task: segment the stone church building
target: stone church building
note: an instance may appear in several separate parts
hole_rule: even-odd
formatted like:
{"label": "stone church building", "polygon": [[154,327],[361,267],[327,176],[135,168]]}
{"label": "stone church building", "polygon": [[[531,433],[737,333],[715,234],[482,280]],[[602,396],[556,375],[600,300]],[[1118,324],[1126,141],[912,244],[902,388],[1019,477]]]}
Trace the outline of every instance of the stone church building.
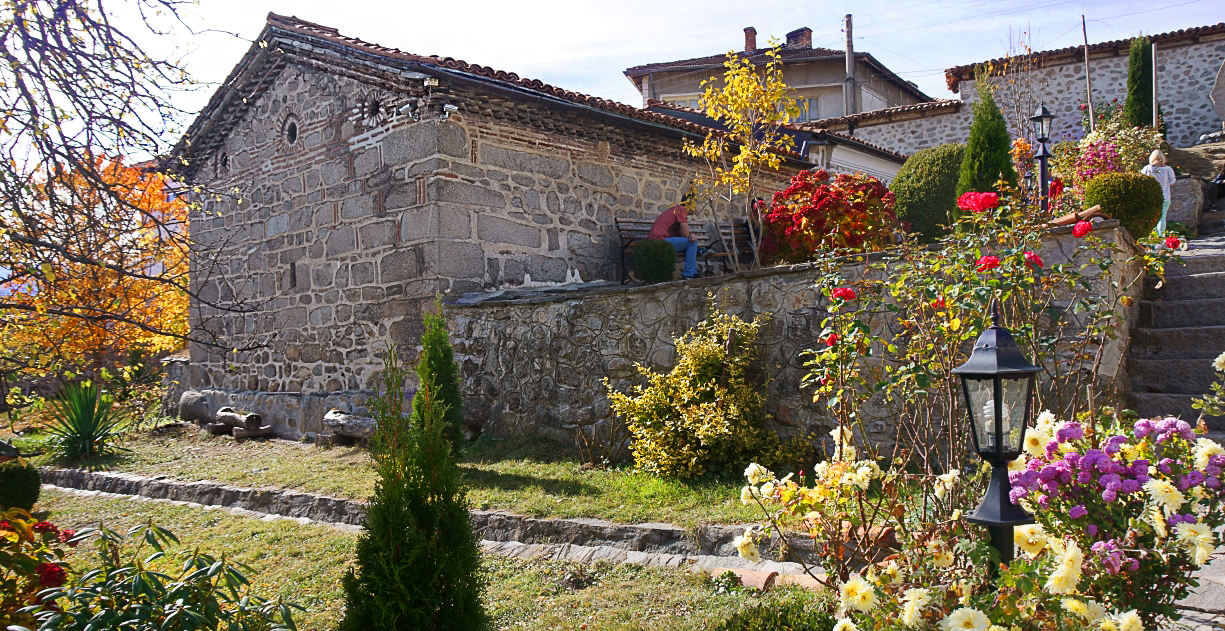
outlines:
{"label": "stone church building", "polygon": [[[271,13],[263,31],[191,126],[170,161],[190,182],[210,191],[189,221],[193,239],[205,252],[191,272],[200,300],[192,302],[192,327],[219,335],[228,350],[193,343],[185,387],[205,392],[213,409],[231,404],[258,412],[284,437],[319,431],[328,408],[359,409],[374,385],[389,343],[412,349],[419,342],[421,317],[439,291],[452,299],[466,292],[618,279],[619,248],[613,216],[652,218],[678,200],[702,165],[681,153],[684,140],[702,141],[711,128],[677,117],[579,94],[509,73],[452,59],[414,55],[343,36],[334,29]],[[906,156],[843,135],[831,134],[820,142],[891,163],[894,173]],[[790,156],[768,186],[781,189],[790,175],[814,165],[798,153]]]}

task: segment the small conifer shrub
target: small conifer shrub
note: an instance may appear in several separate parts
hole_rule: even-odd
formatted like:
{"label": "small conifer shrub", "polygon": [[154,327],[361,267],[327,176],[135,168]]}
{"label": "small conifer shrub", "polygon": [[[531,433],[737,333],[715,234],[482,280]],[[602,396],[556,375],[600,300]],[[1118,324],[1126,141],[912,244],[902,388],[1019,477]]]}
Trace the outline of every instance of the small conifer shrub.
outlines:
{"label": "small conifer shrub", "polygon": [[633,260],[634,268],[638,276],[648,284],[652,284],[671,280],[676,266],[676,250],[667,240],[657,239],[649,239],[640,243],[634,251]]}
{"label": "small conifer shrub", "polygon": [[1133,39],[1130,46],[1127,82],[1127,93],[1123,113],[1129,123],[1136,127],[1152,126],[1152,107],[1153,103],[1152,84],[1153,61],[1151,40],[1144,35]]}
{"label": "small conifer shrub", "polygon": [[965,144],[949,143],[915,152],[909,157],[899,171],[891,186],[891,190],[895,193],[895,208],[898,220],[910,223],[910,232],[917,233],[923,242],[932,242],[947,233],[952,223],[952,212],[956,209],[957,187],[960,169],[965,153]]}
{"label": "small conifer shrub", "polygon": [[986,192],[996,190],[996,183],[1002,179],[1015,187],[1017,183],[1017,175],[1012,163],[1011,151],[1011,139],[1006,122],[994,98],[985,72],[979,72],[977,82],[979,100],[973,104],[973,118],[961,167],[956,192],[957,196],[967,192]]}
{"label": "small conifer shrub", "polygon": [[370,451],[378,477],[373,498],[368,505],[365,531],[358,540],[355,565],[342,580],[346,601],[345,616],[339,628],[343,631],[385,631],[415,629],[436,631],[482,629],[488,625],[482,603],[483,581],[480,576],[480,552],[468,511],[468,503],[445,420],[446,410],[429,370],[414,397],[413,408],[420,411],[421,421],[410,423],[404,407],[404,380],[407,373],[398,361],[393,347],[387,353],[381,394],[370,405],[379,426],[370,441]]}
{"label": "small conifer shrub", "polygon": [[[422,350],[416,370],[420,383],[430,382],[435,385],[437,402],[443,408],[444,435],[451,441],[455,455],[465,445],[463,430],[463,400],[460,385],[458,366],[454,359],[453,350],[445,320],[442,314],[442,303],[440,297],[436,299],[438,314],[428,314],[424,316],[425,330],[422,336]],[[411,423],[417,426],[425,421],[425,411],[418,404],[418,400],[414,399]]]}

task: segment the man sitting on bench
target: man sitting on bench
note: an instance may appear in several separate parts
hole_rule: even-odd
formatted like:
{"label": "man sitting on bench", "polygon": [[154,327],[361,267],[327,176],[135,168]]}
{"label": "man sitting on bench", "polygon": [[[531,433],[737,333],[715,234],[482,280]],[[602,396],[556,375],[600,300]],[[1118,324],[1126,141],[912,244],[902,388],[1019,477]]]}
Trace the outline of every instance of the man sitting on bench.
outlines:
{"label": "man sitting on bench", "polygon": [[690,232],[687,220],[688,206],[693,202],[694,196],[693,192],[687,192],[679,204],[672,206],[657,217],[647,235],[647,239],[663,239],[670,243],[678,253],[685,252],[685,261],[682,273],[683,279],[692,279],[696,276],[697,270],[696,258],[698,253],[697,237]]}

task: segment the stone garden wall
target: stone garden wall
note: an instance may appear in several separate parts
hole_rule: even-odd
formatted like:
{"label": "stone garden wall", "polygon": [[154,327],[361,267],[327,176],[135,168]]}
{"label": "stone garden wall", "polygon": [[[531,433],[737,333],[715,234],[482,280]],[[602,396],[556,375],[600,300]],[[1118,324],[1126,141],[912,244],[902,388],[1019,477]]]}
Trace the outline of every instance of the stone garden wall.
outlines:
{"label": "stone garden wall", "polygon": [[[227,340],[224,349],[193,343],[187,377],[190,387],[256,412],[286,437],[317,431],[328,406],[358,412],[379,377],[385,349],[396,343],[410,362],[419,343],[422,313],[440,292],[451,297],[500,288],[611,280],[619,277],[619,251],[614,216],[653,217],[678,200],[702,165],[682,155],[682,133],[630,122],[617,125],[588,113],[520,101],[445,81],[430,89],[435,105],[416,121],[392,107],[423,95],[420,81],[372,82],[313,66],[289,61],[196,173],[196,182],[225,193],[208,196],[191,218],[191,235],[204,251],[191,275],[201,300],[193,301],[192,328]],[[781,189],[794,168],[773,175],[767,186]],[[459,108],[442,119],[443,102]]]}
{"label": "stone garden wall", "polygon": [[[1166,47],[1158,46],[1156,61],[1159,99],[1168,129],[1167,140],[1173,147],[1189,147],[1203,134],[1222,130],[1222,121],[1209,97],[1219,72],[1225,62],[1225,36],[1210,36],[1196,42],[1187,41]],[[870,120],[861,122],[854,130],[855,137],[910,155],[919,150],[950,142],[965,142],[973,116],[970,104],[977,98],[974,80],[962,80],[958,91],[967,104],[958,111],[939,110],[921,118],[873,125]],[[1085,78],[1083,61],[1041,67],[1031,81],[1037,98],[1044,101],[1055,116],[1052,127],[1052,139],[1058,140],[1082,137],[1080,104],[1085,101]],[[1094,98],[1099,99],[1125,101],[1129,49],[1123,47],[1117,54],[1113,51],[1094,52],[1090,59]]]}
{"label": "stone garden wall", "polygon": [[[447,305],[457,359],[461,362],[467,421],[475,428],[498,436],[533,431],[572,441],[575,427],[608,422],[611,415],[603,379],[621,391],[639,382],[634,365],[637,361],[658,372],[672,367],[675,351],[673,340],[706,315],[708,294],[714,294],[714,307],[749,319],[764,312],[771,317],[761,337],[761,365],[770,380],[768,408],[780,432],[830,428],[832,424],[801,385],[805,371],[800,353],[815,345],[827,304],[813,288],[819,271],[810,265],[771,268],[714,278],[630,288],[600,288],[556,294],[526,293],[508,300],[504,294],[473,304]],[[1068,228],[1051,234],[1042,255],[1049,264],[1066,261],[1076,246]],[[1111,342],[1104,354],[1102,374],[1111,377],[1121,372],[1126,335]],[[888,417],[868,418],[867,427],[877,442],[888,446],[893,438]],[[1096,234],[1130,249],[1131,239],[1111,221],[1100,226]],[[1131,291],[1137,306],[1127,310],[1126,330],[1138,314],[1139,285]],[[1114,269],[1113,280],[1136,277],[1138,268]],[[862,265],[849,262],[845,272],[851,279],[861,273]]]}

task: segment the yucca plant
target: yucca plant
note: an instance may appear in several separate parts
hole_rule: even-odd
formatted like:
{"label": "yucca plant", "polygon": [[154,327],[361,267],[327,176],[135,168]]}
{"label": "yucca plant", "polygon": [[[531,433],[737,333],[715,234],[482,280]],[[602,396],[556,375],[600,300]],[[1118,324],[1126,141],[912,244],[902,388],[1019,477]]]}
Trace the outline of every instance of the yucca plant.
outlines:
{"label": "yucca plant", "polygon": [[114,444],[119,434],[119,427],[124,419],[122,413],[112,406],[112,401],[101,394],[96,385],[87,382],[83,384],[70,384],[64,387],[59,398],[51,401],[52,415],[58,423],[52,428],[52,438],[49,444],[56,455],[63,460],[74,461],[88,458],[112,455],[124,450]]}

